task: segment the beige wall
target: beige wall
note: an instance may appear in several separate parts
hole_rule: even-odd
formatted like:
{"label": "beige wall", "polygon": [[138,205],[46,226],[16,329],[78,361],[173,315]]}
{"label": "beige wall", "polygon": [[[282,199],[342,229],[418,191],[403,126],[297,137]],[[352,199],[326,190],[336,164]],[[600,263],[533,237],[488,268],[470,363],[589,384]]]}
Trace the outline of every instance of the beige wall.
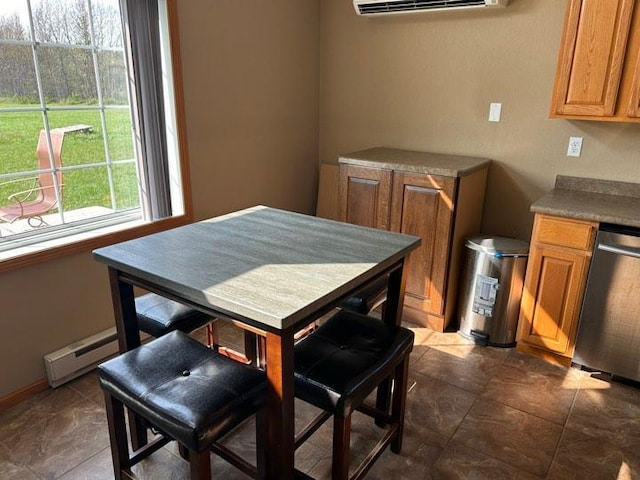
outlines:
{"label": "beige wall", "polygon": [[[201,218],[256,204],[263,204],[310,213],[315,203],[318,159],[318,78],[319,4],[317,0],[270,0],[266,2],[251,0],[179,0],[179,9],[193,197],[196,217]],[[43,355],[114,325],[106,269],[95,261],[88,252],[36,266],[0,274],[0,398],[44,378]]]}
{"label": "beige wall", "polygon": [[[357,17],[349,0],[321,0],[320,160],[334,163],[340,153],[381,145],[410,149],[487,157],[495,161],[490,173],[483,226],[485,233],[529,239],[532,220],[529,205],[551,188],[557,174],[640,182],[640,125],[610,124],[580,121],[550,120],[548,114],[565,4],[559,0],[512,0],[508,9],[444,12],[373,19]],[[584,136],[583,153],[580,158],[565,157],[569,136]],[[490,102],[503,102],[503,119],[501,123],[488,123],[487,118]]]}
{"label": "beige wall", "polygon": [[0,398],[37,381],[45,377],[43,359],[44,355],[80,339],[113,326],[113,315],[110,307],[109,286],[106,268],[93,261],[92,256],[88,253],[47,262],[43,264],[0,274],[0,365],[2,365],[0,377]]}
{"label": "beige wall", "polygon": [[198,219],[253,205],[267,202],[270,206],[311,213],[315,204],[318,154],[318,82],[319,4],[318,0],[270,0],[266,2],[251,0],[188,0],[180,3],[180,19],[185,91],[195,213]]}

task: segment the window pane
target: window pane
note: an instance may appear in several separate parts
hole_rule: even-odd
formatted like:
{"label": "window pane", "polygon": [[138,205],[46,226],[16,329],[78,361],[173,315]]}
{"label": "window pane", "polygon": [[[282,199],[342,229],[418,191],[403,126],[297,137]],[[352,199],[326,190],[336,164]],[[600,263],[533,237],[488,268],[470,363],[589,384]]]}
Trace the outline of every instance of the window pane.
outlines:
{"label": "window pane", "polygon": [[49,47],[41,47],[37,49],[40,66],[40,72],[43,91],[47,102],[61,102],[69,104],[79,103],[86,104],[97,104],[97,94],[94,65],[91,51],[79,48]]}
{"label": "window pane", "polygon": [[2,0],[0,3],[0,39],[18,40],[23,41],[30,40],[28,13],[26,0],[11,0],[13,1]]}
{"label": "window pane", "polygon": [[126,74],[126,68],[123,51],[99,51],[97,55],[99,73],[102,89],[103,101],[105,105],[128,105],[128,96]]}
{"label": "window pane", "polygon": [[51,129],[66,129],[62,154],[63,166],[84,165],[94,163],[104,163],[106,158],[99,110],[57,110],[48,112],[49,124]]}
{"label": "window pane", "polygon": [[[33,61],[32,47],[24,45],[0,44],[0,100],[18,104],[30,103],[39,104],[38,98],[37,83]],[[0,104],[0,108],[9,105],[4,105]]]}
{"label": "window pane", "polygon": [[111,160],[126,160],[134,158],[134,153],[131,114],[130,110],[127,105],[127,108],[112,108],[105,111],[109,152]]}
{"label": "window pane", "polygon": [[32,0],[32,7],[36,40],[41,42],[82,45],[91,45],[91,39],[87,0]]}
{"label": "window pane", "polygon": [[123,45],[119,4],[119,0],[93,0],[91,2],[95,39],[95,44],[101,47],[122,49]]}
{"label": "window pane", "polygon": [[127,163],[125,164],[117,164],[113,166],[113,176],[116,199],[116,209],[120,210],[139,207],[140,203],[136,168],[135,163]]}
{"label": "window pane", "polygon": [[109,188],[108,174],[106,167],[93,167],[89,168],[64,172],[64,198],[63,203],[65,211],[97,206],[111,208],[111,198]]}
{"label": "window pane", "polygon": [[[42,128],[42,114],[38,112],[11,113],[7,112],[0,112],[0,175],[9,173],[33,171],[37,169],[37,162],[36,149],[39,137],[39,133]],[[0,205],[5,197],[0,195]],[[9,106],[0,102],[0,107]],[[0,183],[9,180],[7,179],[0,179]]]}
{"label": "window pane", "polygon": [[49,123],[52,129],[59,129],[64,130],[64,141],[61,156],[62,167],[80,167],[101,163],[100,167],[83,168],[76,170],[66,170],[62,173],[63,193],[63,206],[65,214],[74,210],[95,206],[102,206],[111,208],[111,198],[108,183],[107,169],[104,165],[106,158],[103,133],[99,111],[75,110],[49,111]]}

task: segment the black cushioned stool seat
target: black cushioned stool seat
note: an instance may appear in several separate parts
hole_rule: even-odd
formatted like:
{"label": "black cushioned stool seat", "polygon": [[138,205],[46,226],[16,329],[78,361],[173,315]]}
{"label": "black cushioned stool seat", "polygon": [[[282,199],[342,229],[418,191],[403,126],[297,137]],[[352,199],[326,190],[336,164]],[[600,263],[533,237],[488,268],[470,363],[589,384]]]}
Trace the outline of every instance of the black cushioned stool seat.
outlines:
{"label": "black cushioned stool seat", "polygon": [[[264,428],[262,415],[267,385],[266,373],[256,368],[233,361],[178,331],[174,331],[102,364],[98,368],[98,377],[105,395],[114,467],[116,478],[122,478],[122,473],[143,458],[172,439],[189,450],[192,478],[210,478],[209,450],[215,441],[254,413],[258,413],[257,427],[258,469],[260,476],[263,464],[261,438]],[[148,444],[130,457],[128,453],[123,405],[133,411],[162,433],[165,438],[156,445]],[[142,449],[150,450],[140,455]]]}
{"label": "black cushioned stool seat", "polygon": [[340,304],[340,307],[344,309],[348,309],[364,315],[368,314],[374,309],[383,303],[386,299],[388,280],[388,276],[383,276],[370,283]]}
{"label": "black cushioned stool seat", "polygon": [[[409,358],[413,347],[414,333],[403,327],[390,326],[377,319],[346,310],[341,310],[318,329],[295,346],[295,392],[297,397],[333,414],[334,420],[333,457],[333,480],[349,478],[349,450],[351,415],[356,408],[389,426],[388,431],[374,451],[356,471],[352,478],[362,478],[389,443],[394,454],[401,451]],[[393,378],[393,392],[391,414],[362,405],[364,400],[378,385]],[[320,415],[315,425],[305,428],[306,439],[328,417]]]}
{"label": "black cushioned stool seat", "polygon": [[190,307],[153,293],[149,293],[135,298],[136,313],[140,330],[147,333],[152,336],[158,338],[172,331],[177,330],[187,333],[191,332],[205,325],[214,320],[208,315]]}

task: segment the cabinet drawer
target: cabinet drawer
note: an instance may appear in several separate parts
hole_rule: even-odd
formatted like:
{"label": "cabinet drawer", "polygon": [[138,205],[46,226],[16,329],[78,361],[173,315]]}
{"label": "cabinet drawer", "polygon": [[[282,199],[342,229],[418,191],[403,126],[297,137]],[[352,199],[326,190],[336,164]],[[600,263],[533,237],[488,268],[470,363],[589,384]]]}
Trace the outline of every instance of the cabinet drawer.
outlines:
{"label": "cabinet drawer", "polygon": [[534,235],[535,241],[546,244],[566,247],[588,251],[592,249],[597,224],[592,222],[577,221],[537,215]]}

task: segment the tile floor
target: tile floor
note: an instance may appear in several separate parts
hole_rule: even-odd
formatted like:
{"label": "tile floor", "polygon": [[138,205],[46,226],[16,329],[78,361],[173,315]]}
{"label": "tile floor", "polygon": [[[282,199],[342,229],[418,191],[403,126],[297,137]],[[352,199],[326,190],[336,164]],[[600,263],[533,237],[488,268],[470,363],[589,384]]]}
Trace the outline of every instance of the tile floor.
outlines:
{"label": "tile floor", "polygon": [[[609,383],[579,370],[554,366],[511,349],[474,347],[454,333],[440,334],[416,327],[416,344],[412,356],[404,448],[401,456],[385,452],[366,478],[421,479],[640,479],[640,389],[617,383]],[[88,374],[68,384],[42,394],[0,414],[0,480],[60,479],[65,480],[100,480],[113,478],[105,416],[100,389],[93,374]],[[330,478],[330,451],[331,427],[329,422],[297,451],[296,467],[319,479]],[[176,445],[170,444],[133,470],[138,477],[144,479],[188,479],[187,463],[178,456]],[[365,418],[356,413],[352,438],[354,461],[358,461],[377,439],[380,432]],[[248,424],[232,435],[227,441],[241,455],[252,458],[253,426]],[[245,477],[219,459],[214,459],[212,468],[217,478],[232,479]],[[221,333],[222,341],[237,348],[240,337],[232,327],[223,327]],[[300,424],[313,413],[311,408],[297,402],[296,409]]]}

